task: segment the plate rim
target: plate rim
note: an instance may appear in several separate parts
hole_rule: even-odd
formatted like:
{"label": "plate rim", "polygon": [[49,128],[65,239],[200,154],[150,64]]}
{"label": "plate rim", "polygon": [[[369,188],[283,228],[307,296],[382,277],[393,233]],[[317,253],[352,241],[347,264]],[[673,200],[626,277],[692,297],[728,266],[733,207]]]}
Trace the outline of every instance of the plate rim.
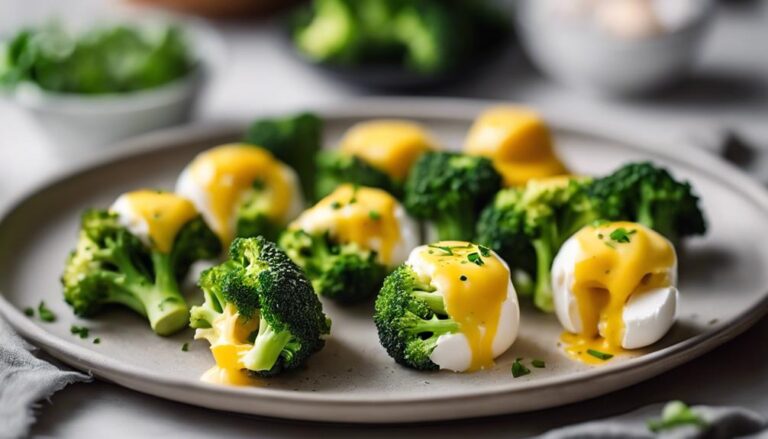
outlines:
{"label": "plate rim", "polygon": [[[663,372],[695,358],[739,335],[755,323],[768,312],[768,289],[756,304],[733,318],[731,322],[662,349],[625,362],[571,374],[550,377],[483,390],[462,389],[457,391],[382,398],[378,393],[336,394],[311,393],[269,388],[233,388],[208,384],[183,378],[171,378],[136,366],[126,365],[99,353],[58,337],[34,323],[7,300],[4,293],[0,290],[0,313],[19,334],[66,363],[100,377],[120,376],[130,380],[191,392],[203,391],[219,397],[258,398],[264,402],[358,404],[383,406],[396,404],[425,403],[454,398],[466,399],[507,395],[614,376],[647,367],[662,359],[668,362],[657,373]],[[230,134],[244,129],[246,119],[235,118],[228,121],[194,124],[143,135],[121,143],[122,147],[111,150],[102,155],[44,179],[0,207],[0,229],[17,209],[54,185],[107,166],[118,161],[131,159],[188,142]],[[630,149],[651,153],[694,169],[743,195],[768,216],[768,193],[760,185],[734,166],[705,151],[682,143],[673,147],[665,142],[639,139],[620,140],[623,136],[609,128],[598,129],[569,121],[567,116],[540,111],[555,131],[570,131],[619,142]],[[433,98],[395,98],[356,99],[328,105],[316,106],[312,110],[330,119],[392,116],[468,120],[489,106],[510,103],[501,101]],[[185,402],[189,401],[118,382],[123,386],[164,398]],[[459,418],[461,414],[427,417],[433,419]],[[301,419],[314,419],[308,414],[294,416]],[[346,421],[371,422],[367,420],[350,419]],[[243,406],[243,412],[256,413]],[[648,378],[644,378],[625,384],[630,385]],[[207,405],[196,400],[195,405]],[[502,409],[495,413],[509,412]]]}

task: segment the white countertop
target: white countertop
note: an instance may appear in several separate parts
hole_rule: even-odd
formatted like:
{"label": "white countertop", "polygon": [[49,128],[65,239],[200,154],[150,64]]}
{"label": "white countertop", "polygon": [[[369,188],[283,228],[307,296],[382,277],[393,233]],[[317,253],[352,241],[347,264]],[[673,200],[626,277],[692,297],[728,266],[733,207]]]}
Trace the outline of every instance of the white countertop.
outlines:
{"label": "white countertop", "polygon": [[[394,435],[439,434],[450,438],[483,434],[508,437],[523,437],[560,425],[617,414],[652,402],[679,399],[692,403],[744,405],[762,413],[768,413],[768,355],[763,347],[768,343],[768,319],[747,333],[708,355],[653,380],[604,397],[566,407],[528,414],[421,426],[358,426],[314,424],[262,419],[212,411],[150,397],[103,382],[72,385],[41,404],[33,435],[64,437],[117,437],[178,436],[191,437],[216,436],[280,437],[317,435],[389,437]],[[733,129],[757,146],[768,149],[768,60],[763,49],[768,38],[768,2],[731,1],[735,4],[720,13],[706,42],[696,74],[688,84],[652,99],[629,102],[609,102],[572,92],[543,79],[514,50],[487,71],[467,83],[434,93],[444,96],[512,100],[531,104],[546,111],[566,114],[587,124],[644,127],[647,134],[684,141],[705,141],[721,130]],[[247,117],[252,114],[309,107],[368,94],[320,76],[301,65],[285,53],[285,45],[270,23],[228,23],[216,25],[227,41],[230,62],[207,92],[197,118],[205,120]],[[38,132],[31,120],[6,102],[0,101],[0,203],[17,196],[48,175],[73,165],[71,159],[56,154],[53,145]],[[44,11],[67,9],[68,13],[97,4],[102,5],[104,0],[0,0],[0,33]]]}

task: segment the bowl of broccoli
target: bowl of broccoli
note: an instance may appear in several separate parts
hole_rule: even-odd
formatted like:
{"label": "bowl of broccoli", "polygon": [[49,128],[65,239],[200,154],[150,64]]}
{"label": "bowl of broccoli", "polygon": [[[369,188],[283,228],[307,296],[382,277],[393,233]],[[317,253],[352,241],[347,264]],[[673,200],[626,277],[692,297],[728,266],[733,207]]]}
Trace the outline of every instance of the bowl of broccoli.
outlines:
{"label": "bowl of broccoli", "polygon": [[366,87],[396,90],[412,90],[446,84],[464,78],[496,58],[508,40],[510,28],[505,16],[485,1],[464,0],[447,2],[438,0],[407,2],[396,0],[315,0],[293,12],[287,21],[288,33],[298,56],[329,75],[342,81]]}
{"label": "bowl of broccoli", "polygon": [[105,144],[136,134],[185,122],[190,118],[203,83],[221,52],[218,36],[206,26],[193,22],[182,26],[174,22],[147,19],[140,21],[114,21],[77,27],[55,22],[23,28],[0,41],[0,93],[28,111],[59,150],[70,151]]}

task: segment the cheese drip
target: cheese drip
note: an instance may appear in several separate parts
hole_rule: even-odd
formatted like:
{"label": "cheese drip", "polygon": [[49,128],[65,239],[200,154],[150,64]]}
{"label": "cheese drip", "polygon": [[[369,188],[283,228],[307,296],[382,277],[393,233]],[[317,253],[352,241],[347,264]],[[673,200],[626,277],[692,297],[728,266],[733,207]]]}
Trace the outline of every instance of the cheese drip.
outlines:
{"label": "cheese drip", "polygon": [[[170,253],[176,237],[181,228],[194,218],[198,216],[198,212],[192,202],[172,193],[153,190],[140,190],[125,194],[116,201],[113,209],[122,210],[123,203],[127,203],[129,211],[145,224],[150,245],[163,253]],[[121,220],[132,221],[128,217]],[[137,225],[128,225],[129,229]]]}
{"label": "cheese drip", "polygon": [[387,174],[395,181],[403,181],[414,163],[424,152],[434,149],[434,142],[422,126],[412,122],[399,120],[378,120],[356,124],[350,129],[341,141],[340,151],[358,157],[375,168]]}
{"label": "cheese drip", "polygon": [[345,184],[340,186],[332,193],[321,200],[314,206],[306,211],[289,226],[293,229],[301,229],[309,233],[327,233],[341,244],[354,243],[365,249],[378,251],[378,260],[383,264],[388,265],[392,264],[393,250],[401,240],[400,224],[395,212],[399,204],[395,198],[383,190]]}
{"label": "cheese drip", "polygon": [[587,363],[604,363],[586,351],[590,349],[615,355],[621,353],[624,330],[623,314],[624,306],[633,293],[671,285],[673,281],[669,276],[670,270],[676,263],[676,255],[673,245],[658,233],[639,224],[628,222],[613,222],[594,227],[588,225],[575,235],[582,249],[583,257],[576,264],[572,289],[577,302],[581,325],[581,334],[565,334],[563,338],[567,345],[566,351],[572,356]]}
{"label": "cheese drip", "polygon": [[198,329],[195,335],[195,339],[207,339],[211,344],[210,349],[216,364],[202,375],[201,380],[207,382],[232,385],[245,385],[254,384],[254,380],[247,375],[241,357],[254,346],[248,339],[253,332],[258,330],[258,317],[247,319],[241,316],[232,304],[227,304],[220,315],[212,323],[212,328]]}
{"label": "cheese drip", "polygon": [[235,234],[233,217],[241,200],[249,191],[257,189],[264,191],[265,211],[268,216],[279,221],[285,220],[289,210],[294,189],[283,172],[281,163],[265,150],[251,145],[239,144],[231,144],[217,147],[202,153],[191,163],[190,168],[194,179],[205,188],[210,208],[206,219],[223,242],[227,243],[231,241]]}
{"label": "cheese drip", "polygon": [[479,116],[471,128],[466,139],[464,149],[467,154],[484,156],[492,159],[496,168],[503,177],[505,186],[516,186],[524,184],[530,179],[543,178],[567,173],[566,168],[556,155],[550,131],[538,114],[526,108],[511,106],[500,106],[489,109]]}
{"label": "cheese drip", "polygon": [[[431,282],[442,294],[447,314],[459,324],[460,330],[466,338],[472,353],[472,360],[468,371],[474,371],[490,367],[494,364],[493,344],[498,328],[503,303],[507,298],[510,273],[504,263],[492,252],[483,257],[478,246],[467,242],[443,241],[426,247],[422,251],[421,258],[429,265]],[[476,255],[483,262],[479,264],[470,260],[470,255]]]}

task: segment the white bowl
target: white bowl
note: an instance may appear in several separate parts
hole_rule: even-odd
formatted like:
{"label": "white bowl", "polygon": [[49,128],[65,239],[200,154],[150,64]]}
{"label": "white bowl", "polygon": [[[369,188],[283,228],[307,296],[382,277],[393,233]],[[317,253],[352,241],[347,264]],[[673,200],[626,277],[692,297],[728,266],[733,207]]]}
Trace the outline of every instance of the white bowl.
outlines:
{"label": "white bowl", "polygon": [[562,22],[562,18],[546,13],[543,9],[544,2],[535,0],[517,0],[516,16],[523,45],[531,59],[544,73],[563,84],[595,94],[612,96],[635,95],[655,90],[679,80],[687,74],[693,63],[712,11],[711,1],[705,1],[699,14],[680,27],[669,32],[637,39],[614,37],[598,30]]}
{"label": "white bowl", "polygon": [[48,138],[55,151],[65,154],[75,153],[107,145],[121,139],[161,128],[182,124],[190,120],[202,88],[216,66],[223,62],[223,45],[219,36],[209,27],[199,22],[180,23],[188,34],[191,48],[197,63],[187,75],[163,86],[134,92],[94,95],[49,92],[32,83],[22,83],[8,95],[13,101],[28,112]]}

